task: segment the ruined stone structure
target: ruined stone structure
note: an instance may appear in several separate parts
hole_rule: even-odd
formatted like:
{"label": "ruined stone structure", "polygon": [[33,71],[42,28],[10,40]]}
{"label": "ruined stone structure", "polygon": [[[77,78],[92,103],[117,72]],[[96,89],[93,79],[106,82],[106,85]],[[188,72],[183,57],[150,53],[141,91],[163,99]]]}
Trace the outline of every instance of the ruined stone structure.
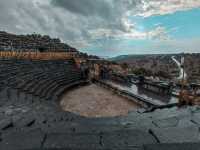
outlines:
{"label": "ruined stone structure", "polygon": [[[71,53],[32,53],[30,52],[26,53],[5,52],[0,52],[0,144],[0,150],[54,150],[63,150],[67,149],[76,150],[123,150],[158,150],[162,149],[167,150],[175,150],[184,149],[188,150],[199,149],[200,145],[199,133],[200,117],[200,106],[189,106],[184,108],[180,108],[173,106],[152,107],[152,103],[143,101],[143,103],[149,103],[151,107],[140,108],[131,112],[126,116],[122,116],[106,118],[87,118],[70,112],[66,112],[61,109],[59,105],[60,98],[64,92],[81,85],[88,83],[88,78],[83,78],[82,74],[81,65],[84,59],[78,58]],[[122,94],[127,98],[131,95],[125,91],[121,92],[115,88],[110,87],[106,90],[112,89],[115,93]],[[99,72],[94,69],[94,75],[99,75]],[[7,38],[4,42],[9,42]]]}
{"label": "ruined stone structure", "polygon": [[[81,78],[81,71],[72,60],[34,60],[14,59],[9,58],[0,60],[0,117],[1,118],[0,125],[1,135],[0,148],[5,150],[32,149],[76,149],[123,149],[146,150],[157,150],[161,147],[168,148],[180,149],[184,147],[195,148],[200,146],[192,143],[199,143],[199,118],[200,108],[196,106],[183,108],[176,107],[155,109],[151,111],[140,109],[136,111],[130,112],[128,116],[124,117],[100,118],[86,118],[69,112],[65,112],[59,108],[58,103],[60,95],[65,91],[75,86],[87,83],[87,80]],[[174,143],[179,143],[175,148]]]}
{"label": "ruined stone structure", "polygon": [[153,82],[151,81],[145,80],[144,82],[140,84],[140,86],[148,90],[161,95],[166,95],[171,94],[172,87],[173,86],[168,83]]}

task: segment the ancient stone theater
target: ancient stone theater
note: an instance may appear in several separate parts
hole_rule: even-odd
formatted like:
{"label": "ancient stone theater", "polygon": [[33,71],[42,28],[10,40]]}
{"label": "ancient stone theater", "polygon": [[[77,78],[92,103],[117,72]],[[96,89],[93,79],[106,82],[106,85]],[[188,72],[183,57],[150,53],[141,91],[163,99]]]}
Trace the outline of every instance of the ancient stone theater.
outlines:
{"label": "ancient stone theater", "polygon": [[[199,128],[200,122],[200,107],[194,104],[181,106],[177,96],[169,94],[171,90],[171,84],[157,83],[148,80],[143,77],[134,77],[127,74],[128,69],[126,65],[122,65],[115,62],[102,59],[96,56],[92,56],[82,53],[57,39],[53,39],[48,36],[35,35],[15,35],[4,32],[0,32],[0,133],[0,149],[3,150],[155,150],[200,149],[200,132]],[[154,100],[144,95],[149,93],[154,93]],[[132,82],[132,87],[128,86]],[[131,90],[135,86],[135,90]]]}

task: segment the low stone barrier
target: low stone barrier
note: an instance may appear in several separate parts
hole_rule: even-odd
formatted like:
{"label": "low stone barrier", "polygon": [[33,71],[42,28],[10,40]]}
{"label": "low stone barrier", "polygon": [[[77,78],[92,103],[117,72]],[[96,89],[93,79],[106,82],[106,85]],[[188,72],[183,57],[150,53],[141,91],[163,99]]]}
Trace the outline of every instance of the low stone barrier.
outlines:
{"label": "low stone barrier", "polygon": [[118,89],[119,88],[114,87],[109,84],[99,80],[94,80],[95,83],[114,92],[119,95],[124,97],[134,102],[135,102],[140,105],[144,108],[147,109],[151,109],[155,107],[158,107],[158,105],[152,102],[145,99],[127,91]]}
{"label": "low stone barrier", "polygon": [[158,105],[158,104],[153,102],[153,101],[146,99],[140,96],[134,94],[128,91],[119,89],[120,88],[114,87],[111,85],[103,81],[99,80],[98,80],[93,81],[103,87],[113,91],[114,92],[119,95],[124,97],[141,105],[141,106],[147,110],[144,112],[151,112],[157,109],[159,109],[170,108],[178,105],[178,103],[175,103],[163,105]]}

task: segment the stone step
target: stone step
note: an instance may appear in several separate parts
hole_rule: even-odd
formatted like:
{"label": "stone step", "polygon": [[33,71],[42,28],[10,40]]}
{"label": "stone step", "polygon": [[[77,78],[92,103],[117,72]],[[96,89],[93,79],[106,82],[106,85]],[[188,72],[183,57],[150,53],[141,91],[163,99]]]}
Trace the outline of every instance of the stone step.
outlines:
{"label": "stone step", "polygon": [[90,134],[86,133],[82,134],[81,133],[71,134],[70,133],[66,134],[62,133],[62,134],[57,133],[51,134],[42,132],[40,129],[33,129],[26,131],[28,130],[15,131],[11,133],[3,133],[1,137],[0,148],[3,149],[9,150],[28,149],[42,149],[40,148],[49,149],[65,148],[72,149],[124,149],[122,148],[130,149],[134,149],[139,150],[143,145],[150,144],[156,144],[156,140],[150,134],[140,130],[121,131],[113,132],[107,132],[95,134]]}
{"label": "stone step", "polygon": [[48,90],[52,88],[52,86],[55,86],[57,81],[61,80],[66,78],[66,76],[62,76],[64,75],[53,78],[49,78],[46,82],[45,81],[41,87],[40,85],[40,89],[39,87],[37,92],[36,90],[36,94],[40,95],[41,97],[45,97],[45,93],[49,91]]}
{"label": "stone step", "polygon": [[72,149],[77,148],[83,149],[86,148],[92,149],[95,148],[112,148],[135,147],[139,147],[145,144],[155,144],[156,142],[154,138],[149,134],[139,130],[130,130],[132,131],[124,132],[125,131],[112,132],[96,134],[47,134],[47,137],[44,143],[44,148],[56,148],[67,147]]}
{"label": "stone step", "polygon": [[160,143],[187,143],[193,142],[197,143],[200,142],[200,138],[199,127],[195,126],[183,127],[178,127],[160,128],[156,128],[151,130],[152,133],[157,139]]}
{"label": "stone step", "polygon": [[180,143],[182,144],[178,143],[180,144],[176,143],[171,143],[173,144],[158,144],[144,145],[144,150],[198,150],[200,146],[200,143]]}
{"label": "stone step", "polygon": [[5,150],[15,150],[30,149],[34,149],[41,148],[44,140],[45,136],[40,130],[34,130],[32,131],[24,132],[20,132],[20,131],[10,134],[9,133],[5,134],[2,135],[2,140],[0,144],[0,149]]}
{"label": "stone step", "polygon": [[59,83],[49,91],[47,95],[47,99],[50,99],[57,100],[60,95],[68,88],[69,88],[74,85],[76,85],[80,83],[81,83],[81,79],[79,78],[75,78],[77,79],[66,80],[68,81],[62,81]]}

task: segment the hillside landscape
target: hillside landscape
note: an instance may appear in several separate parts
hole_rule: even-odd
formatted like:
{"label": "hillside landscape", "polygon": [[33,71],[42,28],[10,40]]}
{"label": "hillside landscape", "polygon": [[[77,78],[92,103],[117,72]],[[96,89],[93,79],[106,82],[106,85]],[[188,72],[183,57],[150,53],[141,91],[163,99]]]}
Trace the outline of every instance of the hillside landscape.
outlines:
{"label": "hillside landscape", "polygon": [[200,61],[200,54],[198,53],[195,53],[191,54],[164,54],[144,55],[124,55],[112,58],[110,59],[117,62],[122,63],[126,63],[132,68],[133,72],[133,73],[139,70],[143,70],[144,73],[145,71],[147,75],[157,75],[163,77],[167,79],[176,79],[179,75],[179,70],[175,62],[172,59],[172,55],[173,57],[174,55],[177,60],[181,61],[181,57],[183,56],[185,57],[185,61],[184,66],[187,74],[187,78],[189,82],[200,82],[200,65],[199,67]]}

